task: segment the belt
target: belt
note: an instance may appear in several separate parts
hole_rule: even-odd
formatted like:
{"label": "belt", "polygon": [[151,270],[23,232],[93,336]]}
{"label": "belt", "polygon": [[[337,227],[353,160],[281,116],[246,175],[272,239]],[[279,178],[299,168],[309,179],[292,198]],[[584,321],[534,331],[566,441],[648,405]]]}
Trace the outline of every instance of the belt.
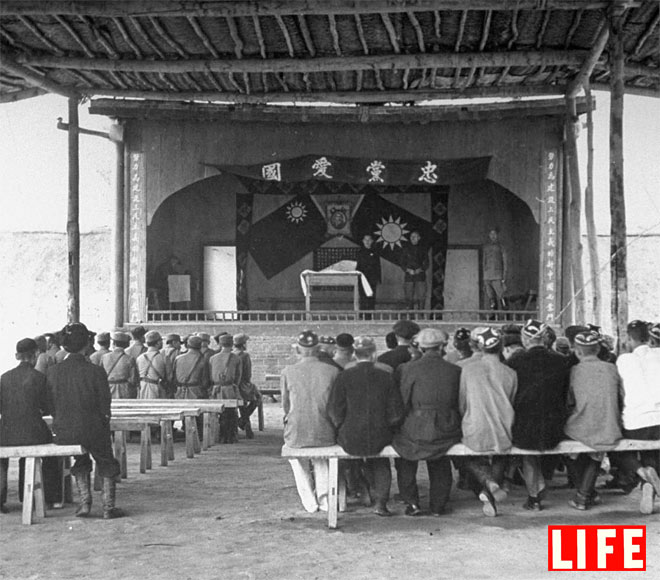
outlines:
{"label": "belt", "polygon": [[198,383],[178,383],[178,387],[185,388],[197,387],[201,387],[202,385]]}
{"label": "belt", "polygon": [[159,380],[150,378],[148,377],[141,377],[140,380],[148,383],[155,384],[159,384],[160,382]]}
{"label": "belt", "polygon": [[120,380],[108,380],[108,383],[112,385],[113,384],[125,384],[129,382],[128,379],[124,379]]}

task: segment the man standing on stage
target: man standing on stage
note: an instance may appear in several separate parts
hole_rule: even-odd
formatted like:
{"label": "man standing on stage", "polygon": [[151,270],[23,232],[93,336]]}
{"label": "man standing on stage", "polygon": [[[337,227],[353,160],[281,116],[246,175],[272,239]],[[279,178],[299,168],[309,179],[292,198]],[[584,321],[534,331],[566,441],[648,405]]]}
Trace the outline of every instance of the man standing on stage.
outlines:
{"label": "man standing on stage", "polygon": [[489,239],[487,243],[483,245],[482,251],[483,257],[483,279],[485,295],[487,299],[489,309],[494,310],[502,309],[504,306],[504,294],[506,290],[507,268],[507,255],[505,249],[499,241],[499,231],[495,228],[491,228],[488,234]]}
{"label": "man standing on stage", "polygon": [[404,272],[404,295],[407,309],[423,309],[425,305],[426,293],[426,271],[429,265],[428,253],[428,249],[420,245],[421,237],[419,231],[413,231],[410,235],[410,245],[406,245],[403,250],[401,260],[401,266]]}
{"label": "man standing on stage", "polygon": [[360,310],[375,310],[376,290],[377,285],[381,283],[381,272],[380,257],[373,246],[374,240],[370,234],[366,234],[362,239],[362,246],[359,250],[357,259],[356,270],[363,273],[370,285],[373,293],[371,297],[366,296],[361,284],[359,285],[360,301]]}

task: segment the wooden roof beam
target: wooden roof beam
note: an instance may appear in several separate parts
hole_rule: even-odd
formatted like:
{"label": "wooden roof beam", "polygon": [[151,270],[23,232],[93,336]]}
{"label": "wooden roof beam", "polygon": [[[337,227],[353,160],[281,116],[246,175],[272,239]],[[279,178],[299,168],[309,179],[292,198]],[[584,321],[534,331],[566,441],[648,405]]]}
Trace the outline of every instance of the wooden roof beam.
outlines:
{"label": "wooden roof beam", "polygon": [[[82,15],[109,17],[135,16],[184,17],[190,16],[223,17],[229,16],[321,14],[372,14],[406,12],[413,9],[418,12],[437,10],[511,10],[512,0],[417,0],[413,3],[399,0],[371,0],[367,2],[356,0],[325,0],[321,3],[308,0],[268,0],[233,2],[218,0],[114,0],[110,3],[106,0],[4,0],[0,5],[0,16],[33,15]],[[516,0],[514,4],[518,10],[554,9],[559,10],[602,10],[611,7],[611,0]],[[639,6],[642,2],[638,0],[625,0],[625,6]]]}
{"label": "wooden roof beam", "polygon": [[4,51],[0,64],[0,68],[3,69],[13,75],[24,79],[26,83],[34,87],[42,89],[47,92],[58,94],[70,98],[80,98],[79,93],[71,87],[61,85],[49,79],[45,76],[36,73],[17,63]]}
{"label": "wooden roof beam", "polygon": [[31,87],[33,88],[24,89],[17,91],[5,93],[0,94],[0,104],[15,102],[42,95],[47,93],[42,89],[35,87]]}
{"label": "wooden roof beam", "polygon": [[438,68],[528,66],[551,66],[555,65],[580,66],[588,55],[588,51],[519,51],[510,53],[494,52],[462,53],[436,53],[362,56],[353,58],[335,57],[308,59],[285,58],[265,60],[258,59],[208,60],[115,60],[104,58],[75,58],[46,56],[22,55],[16,58],[19,64],[61,69],[164,73],[217,72],[221,73],[244,72],[255,73],[268,72],[293,73],[359,70],[375,70],[415,68]]}
{"label": "wooden roof beam", "polygon": [[567,85],[566,94],[567,98],[573,98],[578,94],[590,77],[607,44],[609,37],[609,26],[603,26],[592,48],[575,78]]}

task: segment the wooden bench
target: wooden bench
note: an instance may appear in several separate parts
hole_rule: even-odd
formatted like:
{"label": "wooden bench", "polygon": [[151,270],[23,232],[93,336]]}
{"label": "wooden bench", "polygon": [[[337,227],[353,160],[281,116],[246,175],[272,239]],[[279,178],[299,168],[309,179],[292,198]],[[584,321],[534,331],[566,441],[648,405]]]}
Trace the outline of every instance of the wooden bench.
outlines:
{"label": "wooden bench", "polygon": [[[340,459],[362,459],[368,457],[395,458],[400,457],[392,446],[386,446],[379,454],[370,456],[354,456],[347,453],[338,445],[326,447],[306,448],[293,448],[283,445],[281,454],[284,459],[325,459],[329,460],[328,503],[328,527],[334,530],[337,526],[338,510],[339,502],[345,503],[345,498],[339,498],[339,475],[338,464]],[[541,451],[525,450],[514,447],[505,455],[547,455],[589,453],[596,451],[579,442],[571,440],[565,440],[552,450]],[[627,439],[621,439],[611,452],[653,450],[660,449],[660,441],[647,441]],[[491,452],[475,452],[463,444],[455,444],[447,452],[446,456],[486,456],[497,455]]]}
{"label": "wooden bench", "polygon": [[258,417],[258,430],[263,432],[264,428],[263,396],[269,396],[273,397],[277,396],[281,396],[281,390],[279,386],[280,380],[280,374],[265,373],[265,388],[259,390],[262,396],[259,401],[257,409]]}
{"label": "wooden bench", "polygon": [[22,523],[28,525],[33,524],[33,507],[37,516],[43,518],[46,514],[46,505],[43,484],[42,459],[46,457],[68,457],[80,455],[86,452],[81,445],[56,445],[51,443],[47,444],[19,446],[0,447],[0,458],[25,458],[25,473],[23,499]]}

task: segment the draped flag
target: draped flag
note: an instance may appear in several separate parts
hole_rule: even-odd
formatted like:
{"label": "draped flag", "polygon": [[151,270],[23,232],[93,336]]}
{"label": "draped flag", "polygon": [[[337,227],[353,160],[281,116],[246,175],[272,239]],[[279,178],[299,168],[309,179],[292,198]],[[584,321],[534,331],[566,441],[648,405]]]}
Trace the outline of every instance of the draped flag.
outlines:
{"label": "draped flag", "polygon": [[326,238],[326,220],[308,194],[299,194],[270,214],[253,225],[250,236],[250,253],[268,280],[299,260],[322,244]]}
{"label": "draped flag", "polygon": [[372,194],[366,194],[353,219],[352,228],[354,240],[359,243],[364,235],[369,234],[373,236],[377,248],[382,258],[399,265],[403,248],[410,243],[410,233],[416,231],[420,233],[421,237],[420,245],[425,248],[429,248],[438,236],[431,223],[410,212],[378,195]]}

